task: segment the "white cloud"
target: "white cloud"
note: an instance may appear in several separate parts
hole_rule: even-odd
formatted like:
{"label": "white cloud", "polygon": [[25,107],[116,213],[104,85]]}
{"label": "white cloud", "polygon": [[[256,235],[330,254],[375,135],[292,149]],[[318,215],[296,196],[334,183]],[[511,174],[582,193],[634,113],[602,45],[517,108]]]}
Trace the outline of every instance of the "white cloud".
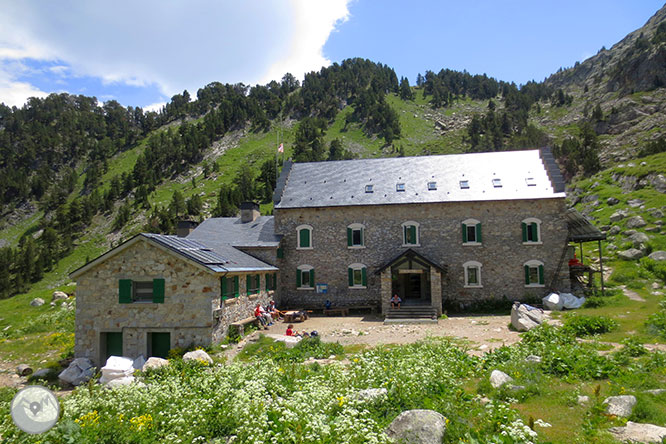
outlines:
{"label": "white cloud", "polygon": [[167,102],[156,102],[158,103],[153,103],[143,107],[144,112],[153,111],[158,112],[165,106]]}
{"label": "white cloud", "polygon": [[[117,82],[137,86],[157,85],[162,94],[169,97],[186,89],[195,97],[197,89],[213,81],[255,83],[279,78],[288,71],[299,77],[305,72],[318,69],[330,63],[322,54],[322,48],[336,24],[348,17],[347,0],[194,0],[187,2],[172,0],[117,0],[113,2],[83,2],[76,0],[53,2],[0,0],[0,60],[29,58],[52,61],[68,66],[68,70],[56,68],[51,75],[92,76],[109,83]],[[3,92],[0,101],[7,101]]]}
{"label": "white cloud", "polygon": [[22,107],[29,97],[45,97],[49,94],[42,91],[25,82],[20,82],[14,81],[8,78],[3,78],[4,73],[0,72],[0,103],[3,103],[8,106],[13,106]]}

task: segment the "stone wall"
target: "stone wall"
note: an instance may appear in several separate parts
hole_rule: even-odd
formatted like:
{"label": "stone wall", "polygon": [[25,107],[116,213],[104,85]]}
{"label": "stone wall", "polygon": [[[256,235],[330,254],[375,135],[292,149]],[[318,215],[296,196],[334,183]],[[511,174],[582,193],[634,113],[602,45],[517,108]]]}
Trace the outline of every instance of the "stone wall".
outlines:
{"label": "stone wall", "polygon": [[[257,301],[264,303],[271,297],[264,291],[248,298],[246,294],[245,276],[241,276],[239,285],[242,296],[220,307],[220,281],[219,277],[143,239],[139,240],[86,271],[77,278],[76,307],[75,356],[89,358],[98,365],[102,365],[101,332],[123,332],[123,355],[131,357],[148,356],[148,333],[170,332],[171,348],[195,345],[206,346],[226,335],[228,325],[234,321],[248,317]],[[119,303],[119,279],[149,281],[158,278],[165,279],[164,303],[152,303],[148,302],[123,304]],[[262,274],[262,289],[265,284]]]}
{"label": "stone wall", "polygon": [[[448,267],[448,273],[440,279],[432,277],[441,288],[442,302],[466,304],[492,299],[522,300],[543,295],[551,282],[567,238],[564,198],[549,199],[477,202],[466,202],[290,209],[275,209],[276,232],[284,236],[281,244],[285,254],[284,259],[278,259],[281,277],[280,292],[284,302],[290,305],[321,306],[326,299],[341,304],[357,304],[372,303],[385,306],[381,293],[381,277],[374,272],[409,247],[440,266]],[[315,283],[328,283],[328,294],[318,294],[313,290],[300,290],[296,288],[296,270],[299,265],[309,265],[315,268]],[[538,260],[544,263],[545,287],[525,287],[523,264],[530,260]],[[482,244],[473,246],[462,244],[461,223],[468,218],[478,219],[482,225]],[[530,217],[541,219],[541,243],[536,245],[523,245],[521,221]],[[368,285],[366,289],[349,289],[347,278],[347,267],[353,263],[361,263],[367,266]],[[481,263],[481,288],[465,288],[463,263],[476,260]],[[353,223],[365,224],[364,248],[351,248],[347,247],[346,227]],[[401,223],[412,220],[419,224],[419,246],[403,247]],[[312,225],[312,249],[298,251],[296,227],[303,224]],[[564,269],[559,286],[568,290],[569,283]]]}

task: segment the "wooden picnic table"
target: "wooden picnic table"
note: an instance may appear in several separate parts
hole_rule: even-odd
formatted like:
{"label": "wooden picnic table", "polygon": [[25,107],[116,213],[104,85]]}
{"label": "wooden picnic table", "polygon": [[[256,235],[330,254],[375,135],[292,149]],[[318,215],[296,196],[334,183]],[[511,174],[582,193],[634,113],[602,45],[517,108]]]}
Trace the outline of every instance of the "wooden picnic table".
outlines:
{"label": "wooden picnic table", "polygon": [[292,311],[287,311],[283,313],[285,323],[294,322],[301,322],[309,318],[307,311],[303,310],[290,310]]}

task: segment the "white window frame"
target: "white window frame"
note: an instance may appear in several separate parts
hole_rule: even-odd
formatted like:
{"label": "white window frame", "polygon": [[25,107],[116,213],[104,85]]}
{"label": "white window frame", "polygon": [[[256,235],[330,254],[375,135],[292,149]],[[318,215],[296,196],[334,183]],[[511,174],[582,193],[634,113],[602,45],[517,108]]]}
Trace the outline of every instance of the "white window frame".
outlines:
{"label": "white window frame", "polygon": [[[365,247],[365,225],[358,223],[353,223],[349,225],[348,224],[347,228],[352,230],[351,238],[352,240],[351,245],[348,245],[348,249],[364,249]],[[361,234],[361,244],[359,245],[354,245],[353,243],[354,231],[356,230],[360,230]]]}
{"label": "white window frame", "polygon": [[[401,225],[402,247],[420,247],[420,223],[413,221],[407,221],[403,223]],[[405,227],[414,225],[415,229],[416,239],[416,243],[410,244],[412,243],[406,243],[406,238]]]}
{"label": "white window frame", "polygon": [[[536,268],[537,272],[537,283],[532,283],[530,278],[530,283],[525,283],[525,288],[541,288],[545,287],[545,270],[544,263],[538,260],[529,260],[523,264],[523,274],[524,272],[524,267],[527,266],[531,269]],[[543,272],[544,274],[543,278],[544,282],[543,284],[539,283],[539,266],[544,268]],[[524,275],[523,278],[524,281]]]}
{"label": "white window frame", "polygon": [[[364,264],[358,263],[354,263],[350,265],[347,268],[352,270],[352,273],[359,271],[362,273],[362,270],[365,269],[366,271],[366,282],[367,280],[367,268]],[[354,278],[354,283],[353,285],[348,287],[350,289],[367,289],[367,285],[364,286],[362,283],[362,279],[361,277],[361,282],[357,285]]]}
{"label": "white window frame", "polygon": [[[300,225],[296,227],[297,237],[297,250],[309,250],[313,249],[313,227],[309,225],[305,224],[304,225]],[[308,230],[309,232],[309,240],[310,245],[307,247],[302,247],[300,243],[301,243],[301,236],[300,234],[301,230]]]}
{"label": "white window frame", "polygon": [[482,223],[478,220],[471,218],[469,218],[461,222],[463,226],[464,224],[465,228],[466,231],[469,226],[474,226],[474,235],[475,239],[474,241],[470,241],[468,236],[466,242],[463,242],[463,246],[477,246],[482,245],[482,242],[478,242],[476,239],[477,235],[477,231],[476,226]]}
{"label": "white window frame", "polygon": [[[481,273],[482,264],[477,261],[468,261],[463,264],[464,272],[464,288],[483,288],[482,282]],[[469,282],[469,269],[476,269],[477,278],[478,282],[471,284]]]}
{"label": "white window frame", "polygon": [[[529,227],[531,223],[536,223],[537,230],[537,241],[533,241],[527,240],[523,242],[523,245],[539,245],[543,244],[541,234],[541,225],[542,221],[538,219],[533,217],[529,217],[521,221],[521,231],[522,229],[522,223],[526,223]],[[522,232],[521,235],[522,237]]]}
{"label": "white window frame", "polygon": [[314,269],[314,267],[310,265],[306,264],[304,264],[297,267],[297,272],[301,274],[301,278],[300,280],[301,284],[296,288],[299,290],[314,290],[315,288],[315,283],[313,282],[308,282],[309,286],[303,286],[303,273],[308,273],[308,281],[310,280],[310,271]]}

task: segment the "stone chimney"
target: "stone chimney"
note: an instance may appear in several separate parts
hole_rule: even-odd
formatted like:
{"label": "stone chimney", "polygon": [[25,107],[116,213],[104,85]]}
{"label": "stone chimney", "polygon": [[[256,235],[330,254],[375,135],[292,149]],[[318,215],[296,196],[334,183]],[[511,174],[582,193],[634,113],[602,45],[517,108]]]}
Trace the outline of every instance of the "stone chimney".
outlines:
{"label": "stone chimney", "polygon": [[180,220],[177,224],[176,233],[178,237],[186,237],[197,227],[198,223],[194,221],[190,220]]}
{"label": "stone chimney", "polygon": [[247,223],[255,221],[258,216],[260,216],[259,206],[260,205],[254,202],[242,202],[240,206],[241,218],[241,223]]}

